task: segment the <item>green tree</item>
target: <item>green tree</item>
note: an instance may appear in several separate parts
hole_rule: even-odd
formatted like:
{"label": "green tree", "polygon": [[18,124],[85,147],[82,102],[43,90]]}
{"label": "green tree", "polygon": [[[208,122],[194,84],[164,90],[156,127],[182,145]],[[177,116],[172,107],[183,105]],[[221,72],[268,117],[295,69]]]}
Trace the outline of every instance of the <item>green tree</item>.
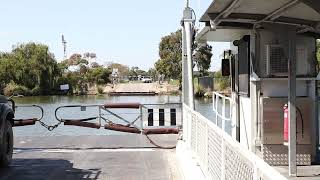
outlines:
{"label": "green tree", "polygon": [[[159,47],[159,54],[160,58],[155,64],[155,68],[159,74],[164,74],[166,78],[177,79],[181,80],[182,65],[181,60],[182,62],[182,32],[183,31],[179,30],[169,35],[162,38]],[[212,53],[211,52],[212,49],[211,46],[205,45],[197,48],[198,44],[195,42],[194,47],[195,54],[196,56],[194,60],[200,70],[204,73],[206,73],[210,66]]]}
{"label": "green tree", "polygon": [[207,44],[199,46],[196,50],[196,52],[194,56],[194,61],[200,73],[200,76],[207,76],[208,74],[208,69],[210,68],[211,62],[212,52],[211,54],[212,48],[212,47]]}
{"label": "green tree", "polygon": [[104,84],[111,82],[109,78],[111,71],[108,69],[104,68],[100,66],[101,67],[93,68],[89,69],[86,75],[86,78],[89,83]]}
{"label": "green tree", "polygon": [[182,67],[181,68],[182,40],[182,34],[181,30],[179,30],[169,35],[162,38],[160,43],[159,46],[159,55],[160,59],[155,63],[155,67],[157,71],[161,74],[163,74],[168,78],[176,79],[180,79],[181,75],[181,71]]}
{"label": "green tree", "polygon": [[129,76],[133,77],[137,77],[138,75],[137,70],[140,68],[136,67],[131,67],[129,71]]}
{"label": "green tree", "polygon": [[7,84],[11,81],[18,86],[24,87],[21,89],[38,89],[34,92],[37,92],[41,95],[45,95],[49,94],[54,89],[57,78],[61,75],[58,65],[52,53],[49,52],[48,46],[42,44],[30,43],[17,45],[11,52],[7,53],[2,53],[0,57],[0,66],[1,70],[5,69],[0,75],[1,82]]}
{"label": "green tree", "polygon": [[158,71],[157,73],[156,69],[152,68],[150,68],[147,73],[149,77],[150,76],[153,80],[157,80],[158,75]]}
{"label": "green tree", "polygon": [[75,53],[71,55],[67,61],[69,66],[73,65],[77,65],[80,60],[82,59],[82,55],[78,53]]}

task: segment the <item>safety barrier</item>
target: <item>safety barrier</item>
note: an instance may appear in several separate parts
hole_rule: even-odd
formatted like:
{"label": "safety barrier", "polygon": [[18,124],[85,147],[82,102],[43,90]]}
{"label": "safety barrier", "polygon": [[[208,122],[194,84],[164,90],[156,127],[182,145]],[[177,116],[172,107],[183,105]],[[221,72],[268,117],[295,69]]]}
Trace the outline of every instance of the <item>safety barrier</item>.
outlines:
{"label": "safety barrier", "polygon": [[[231,136],[231,129],[232,107],[231,108],[232,102],[231,104],[232,100],[230,97],[227,97],[216,92],[213,92],[213,110],[215,118],[214,119],[215,124],[221,128],[224,131],[230,134]],[[226,128],[226,124],[227,122],[229,126],[227,130]]]}
{"label": "safety barrier", "polygon": [[[23,119],[14,119],[14,126],[23,126],[34,125],[37,121],[44,127],[51,131],[58,127],[62,123],[69,126],[76,126],[99,129],[102,128],[110,130],[130,133],[153,134],[178,134],[181,127],[182,120],[181,115],[181,103],[150,104],[130,103],[112,103],[93,105],[67,105],[56,108],[55,112],[55,116],[57,123],[53,125],[48,125],[42,121],[44,113],[44,109],[40,106],[36,105],[24,105],[16,106],[12,100],[12,105],[13,109],[22,108],[29,108],[38,109],[40,114],[39,117],[30,117]],[[64,113],[65,115],[74,114],[78,117],[71,118],[70,116],[64,117],[59,116],[59,111],[64,111],[69,113]],[[93,116],[92,111],[88,115],[87,110],[94,107],[97,111]],[[125,115],[130,115],[130,118],[123,116]],[[132,119],[135,115],[136,117]]]}
{"label": "safety barrier", "polygon": [[[238,142],[225,132],[217,125],[203,116],[199,113],[191,109],[187,105],[183,104],[183,137],[195,157],[207,179],[232,179],[255,180],[259,179],[266,180],[276,179],[281,180],[286,178],[256,155],[243,147]],[[216,110],[216,117],[223,119],[222,124],[224,129],[224,121],[231,118],[225,116],[225,109],[221,113],[215,108],[219,106],[217,104],[213,106]],[[224,107],[226,100],[232,100],[214,92],[214,101],[219,99],[223,101]]]}

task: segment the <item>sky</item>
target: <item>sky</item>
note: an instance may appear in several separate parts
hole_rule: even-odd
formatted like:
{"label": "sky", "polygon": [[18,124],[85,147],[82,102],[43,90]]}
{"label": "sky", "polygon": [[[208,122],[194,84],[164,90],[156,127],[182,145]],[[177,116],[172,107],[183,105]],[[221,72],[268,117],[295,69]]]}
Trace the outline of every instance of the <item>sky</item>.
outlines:
{"label": "sky", "polygon": [[[78,53],[93,52],[97,54],[98,62],[102,64],[110,61],[133,66],[137,66],[145,70],[150,69],[159,58],[158,51],[158,46],[162,36],[167,35],[181,27],[180,22],[185,4],[184,0],[89,0],[53,0],[49,1],[37,0],[29,0],[27,1],[15,0],[1,2],[0,13],[1,24],[0,33],[0,51],[11,51],[13,46],[20,43],[33,42],[42,43],[48,45],[51,51],[59,62],[63,59],[63,47],[61,41],[61,35],[63,34],[67,43],[67,53],[68,57],[74,53]],[[211,70],[216,70],[220,68],[220,56],[224,50],[229,48],[229,43],[210,43],[213,47],[213,54]],[[198,18],[202,15],[213,0],[190,0],[190,5],[195,11]]]}

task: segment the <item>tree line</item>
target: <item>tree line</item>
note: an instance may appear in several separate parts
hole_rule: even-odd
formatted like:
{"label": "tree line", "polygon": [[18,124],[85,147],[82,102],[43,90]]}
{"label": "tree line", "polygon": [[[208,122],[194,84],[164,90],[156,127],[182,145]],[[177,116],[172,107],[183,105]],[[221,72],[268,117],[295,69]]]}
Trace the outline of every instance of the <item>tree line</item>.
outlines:
{"label": "tree line", "polygon": [[23,92],[27,94],[31,94],[44,95],[48,94],[56,87],[58,78],[61,77],[61,71],[52,53],[50,53],[48,46],[41,44],[31,43],[26,44],[22,44],[18,45],[10,52],[4,52],[0,53],[0,92],[11,96],[15,92]]}
{"label": "tree line", "polygon": [[[91,64],[91,66],[88,66],[88,61],[79,54],[73,54],[70,58],[58,63],[53,54],[49,51],[49,47],[43,44],[31,43],[17,45],[11,52],[0,52],[0,93],[9,96],[16,94],[29,95],[44,95],[61,94],[60,85],[69,84],[70,89],[69,89],[68,93],[85,93],[90,85],[97,84],[104,84],[110,82],[109,76],[111,72],[110,68],[106,68],[96,63]],[[74,71],[68,70],[72,65],[80,68]]]}
{"label": "tree line", "polygon": [[129,77],[148,76],[155,78],[157,74],[153,68],[151,68],[147,71],[142,70],[137,67],[129,67],[123,64],[110,62],[105,67],[95,62],[89,64],[88,57],[82,55],[78,53],[73,54],[68,58],[58,63],[53,53],[50,52],[47,45],[30,42],[31,43],[20,44],[14,47],[11,52],[0,52],[0,94],[4,94],[8,96],[21,94],[22,95],[48,95],[65,94],[65,91],[60,91],[60,85],[68,84],[70,89],[66,93],[71,94],[75,93],[80,94],[87,94],[89,87],[103,85],[111,82],[111,74],[113,69],[118,69],[121,80]]}

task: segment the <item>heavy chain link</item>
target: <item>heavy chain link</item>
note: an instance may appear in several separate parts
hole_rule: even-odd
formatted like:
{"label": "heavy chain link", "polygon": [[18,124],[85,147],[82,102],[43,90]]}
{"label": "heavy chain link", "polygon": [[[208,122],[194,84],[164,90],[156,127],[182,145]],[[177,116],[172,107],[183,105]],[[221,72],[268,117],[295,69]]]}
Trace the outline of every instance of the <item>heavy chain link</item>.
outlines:
{"label": "heavy chain link", "polygon": [[59,126],[62,122],[63,121],[58,121],[60,122],[54,125],[48,125],[41,121],[42,120],[37,120],[37,122],[39,122],[41,126],[45,127],[48,131],[52,131]]}

